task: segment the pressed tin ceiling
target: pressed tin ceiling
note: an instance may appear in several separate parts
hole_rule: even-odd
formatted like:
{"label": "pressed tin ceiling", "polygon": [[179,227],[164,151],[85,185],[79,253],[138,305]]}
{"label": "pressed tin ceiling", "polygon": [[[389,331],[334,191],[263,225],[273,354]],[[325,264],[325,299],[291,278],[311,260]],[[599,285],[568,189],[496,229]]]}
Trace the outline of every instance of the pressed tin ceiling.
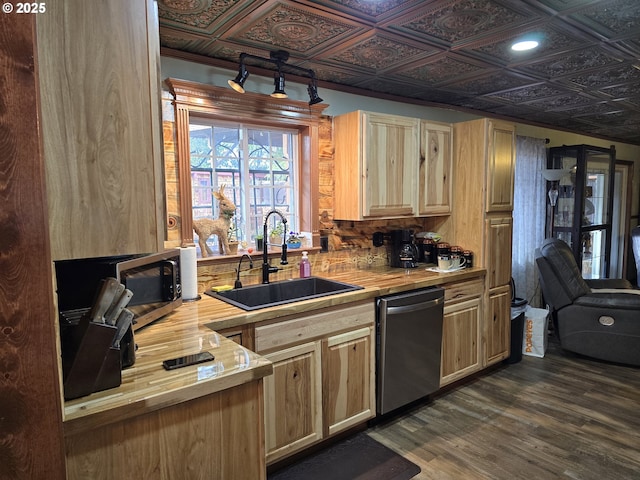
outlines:
{"label": "pressed tin ceiling", "polygon": [[[322,87],[433,106],[441,106],[618,141],[640,145],[640,0],[300,0],[158,0],[162,54],[234,69],[242,52],[269,58],[269,51],[283,49],[290,53],[289,63],[315,71]],[[540,38],[540,48],[527,52],[514,52],[509,49],[512,42],[530,34]]]}

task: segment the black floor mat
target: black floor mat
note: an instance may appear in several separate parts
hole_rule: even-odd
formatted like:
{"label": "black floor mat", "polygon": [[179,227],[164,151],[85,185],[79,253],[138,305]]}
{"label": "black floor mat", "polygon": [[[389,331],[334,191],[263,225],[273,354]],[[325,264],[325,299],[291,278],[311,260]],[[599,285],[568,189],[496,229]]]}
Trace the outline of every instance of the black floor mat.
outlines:
{"label": "black floor mat", "polygon": [[420,468],[400,455],[361,432],[299,461],[282,469],[268,475],[268,480],[408,480],[421,472]]}

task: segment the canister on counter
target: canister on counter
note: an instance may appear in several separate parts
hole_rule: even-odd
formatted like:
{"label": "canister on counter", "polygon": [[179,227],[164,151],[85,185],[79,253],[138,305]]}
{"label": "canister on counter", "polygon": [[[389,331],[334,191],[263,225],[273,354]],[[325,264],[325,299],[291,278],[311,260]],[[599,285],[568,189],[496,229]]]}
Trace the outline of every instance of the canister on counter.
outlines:
{"label": "canister on counter", "polygon": [[463,248],[459,246],[451,246],[450,250],[451,252],[451,257],[452,259],[461,258],[463,255]]}
{"label": "canister on counter", "polygon": [[436,243],[432,239],[428,238],[424,238],[422,245],[423,261],[424,263],[433,264],[437,263]]}
{"label": "canister on counter", "polygon": [[445,256],[450,259],[451,251],[451,247],[449,243],[445,242],[441,242],[437,243],[437,256]]}
{"label": "canister on counter", "polygon": [[469,268],[473,267],[473,263],[474,257],[473,252],[469,250],[464,250],[462,254],[464,259],[465,259],[465,268]]}

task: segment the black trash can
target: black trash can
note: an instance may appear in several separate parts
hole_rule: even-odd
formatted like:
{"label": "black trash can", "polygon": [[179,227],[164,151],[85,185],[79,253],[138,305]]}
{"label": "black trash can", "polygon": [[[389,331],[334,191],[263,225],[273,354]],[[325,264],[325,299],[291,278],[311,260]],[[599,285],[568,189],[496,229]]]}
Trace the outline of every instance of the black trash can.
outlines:
{"label": "black trash can", "polygon": [[505,361],[505,363],[512,364],[520,362],[522,358],[522,353],[523,335],[525,315],[524,311],[527,305],[527,301],[519,298],[513,298],[511,305],[511,326],[510,349],[510,356]]}

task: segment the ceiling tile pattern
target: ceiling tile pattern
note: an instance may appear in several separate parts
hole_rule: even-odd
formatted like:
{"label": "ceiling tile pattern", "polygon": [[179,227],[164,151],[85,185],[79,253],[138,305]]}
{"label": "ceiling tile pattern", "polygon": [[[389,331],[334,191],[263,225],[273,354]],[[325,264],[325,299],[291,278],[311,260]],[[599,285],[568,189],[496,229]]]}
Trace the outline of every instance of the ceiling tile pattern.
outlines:
{"label": "ceiling tile pattern", "polygon": [[440,2],[440,7],[420,16],[416,19],[400,25],[399,28],[422,34],[452,43],[491,32],[524,23],[526,16],[519,13],[512,8],[508,8],[496,2],[485,0],[463,0],[456,2]]}
{"label": "ceiling tile pattern", "polygon": [[351,48],[343,50],[339,53],[328,58],[339,63],[343,63],[378,70],[390,67],[392,65],[401,62],[405,62],[413,56],[417,56],[423,53],[424,49],[413,47],[405,43],[392,40],[380,36],[376,36],[355,45]]}
{"label": "ceiling tile pattern", "polygon": [[[272,50],[284,49],[290,53],[289,64],[314,69],[322,87],[428,105],[449,106],[481,115],[488,115],[640,145],[640,0],[200,0],[158,0],[162,54],[235,69],[241,52],[267,58]],[[536,51],[516,53],[510,50],[511,43],[526,36],[534,36],[542,42]]]}

